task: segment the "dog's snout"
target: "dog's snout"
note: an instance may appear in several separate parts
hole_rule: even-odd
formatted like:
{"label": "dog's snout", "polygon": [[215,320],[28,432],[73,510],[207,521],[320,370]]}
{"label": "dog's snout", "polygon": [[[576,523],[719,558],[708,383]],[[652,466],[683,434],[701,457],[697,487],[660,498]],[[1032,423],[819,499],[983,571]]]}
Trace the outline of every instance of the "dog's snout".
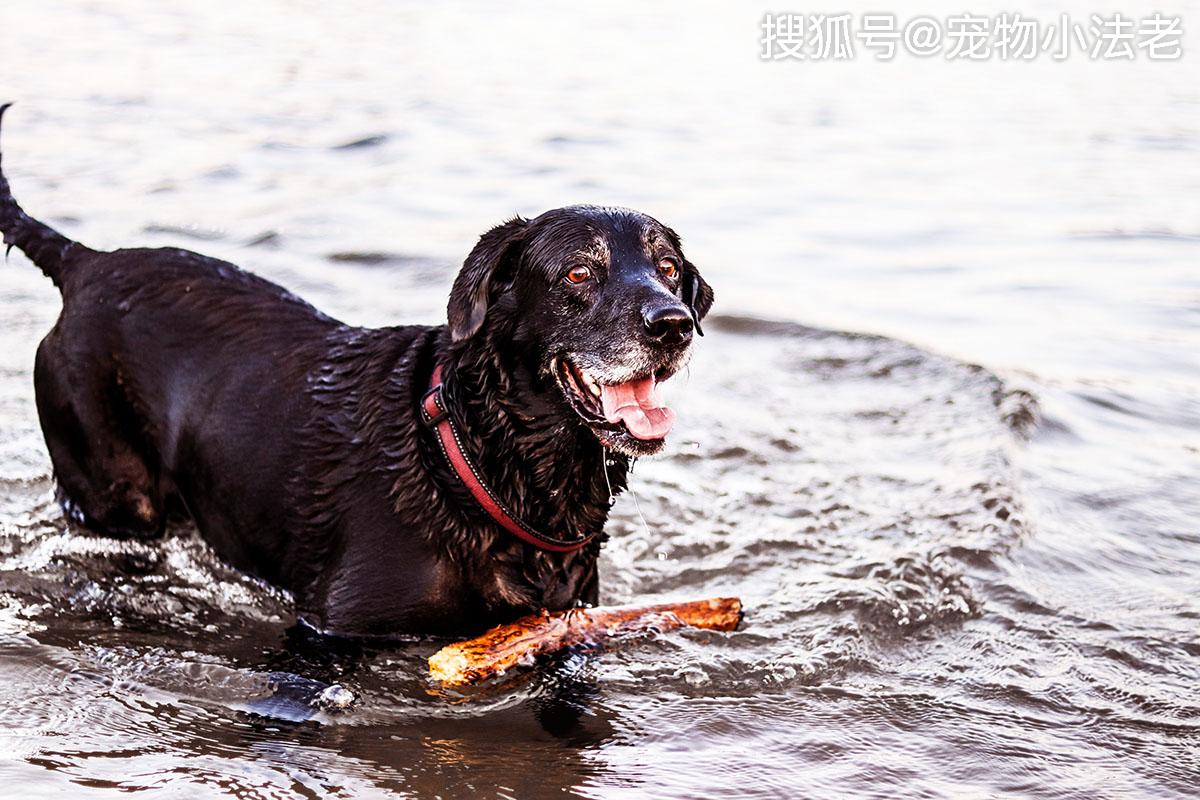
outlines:
{"label": "dog's snout", "polygon": [[648,307],[643,310],[643,320],[646,332],[651,339],[664,344],[677,344],[685,342],[691,338],[694,325],[692,318],[685,307],[674,305]]}

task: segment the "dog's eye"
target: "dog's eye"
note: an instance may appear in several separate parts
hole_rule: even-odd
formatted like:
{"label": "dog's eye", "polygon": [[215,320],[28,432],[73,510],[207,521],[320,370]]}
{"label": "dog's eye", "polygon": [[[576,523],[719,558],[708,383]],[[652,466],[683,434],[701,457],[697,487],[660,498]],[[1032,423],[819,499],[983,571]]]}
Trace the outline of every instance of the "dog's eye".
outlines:
{"label": "dog's eye", "polygon": [[576,284],[580,284],[588,280],[592,277],[592,273],[590,269],[584,266],[574,266],[566,275],[566,279],[569,283]]}
{"label": "dog's eye", "polygon": [[679,272],[678,264],[672,259],[666,258],[659,261],[658,268],[659,272],[665,277],[671,280],[677,279]]}

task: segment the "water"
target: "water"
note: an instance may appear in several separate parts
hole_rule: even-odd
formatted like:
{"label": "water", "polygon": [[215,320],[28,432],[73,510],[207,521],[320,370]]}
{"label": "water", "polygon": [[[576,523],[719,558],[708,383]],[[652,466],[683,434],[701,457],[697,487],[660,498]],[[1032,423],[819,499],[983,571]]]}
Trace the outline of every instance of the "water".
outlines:
{"label": "water", "polygon": [[[6,166],[25,207],[94,246],[179,244],[246,265],[351,322],[440,321],[454,268],[479,232],[507,215],[582,201],[643,208],[679,230],[719,296],[693,366],[672,390],[681,421],[666,456],[640,465],[614,516],[603,568],[606,603],[739,593],[749,610],[744,629],[730,636],[684,631],[591,657],[575,653],[504,686],[462,696],[437,693],[422,678],[431,645],[329,653],[291,635],[289,598],[224,566],[185,528],[154,544],[114,542],[66,527],[56,507],[29,381],[34,349],[59,309],[52,286],[15,253],[0,273],[0,783],[28,797],[104,797],[143,788],[168,796],[793,797],[1192,797],[1200,780],[1200,356],[1200,81],[1194,62],[978,64],[899,58],[893,63],[762,64],[756,60],[760,9],[742,4],[609,4],[545,11],[529,5],[274,2],[189,9],[154,2],[12,2],[0,9],[0,96],[19,101],[6,122]],[[358,704],[300,724],[251,712],[287,674],[350,687]],[[1038,2],[1027,14],[1053,20],[1061,8]]]}

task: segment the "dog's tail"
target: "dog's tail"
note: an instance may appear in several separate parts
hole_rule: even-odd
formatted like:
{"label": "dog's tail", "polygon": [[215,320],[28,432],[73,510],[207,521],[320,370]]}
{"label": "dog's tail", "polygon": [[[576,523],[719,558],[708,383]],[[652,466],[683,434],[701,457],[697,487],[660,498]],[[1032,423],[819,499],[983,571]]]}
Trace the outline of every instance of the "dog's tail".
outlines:
{"label": "dog's tail", "polygon": [[[71,257],[85,251],[84,247],[73,241],[41,222],[32,218],[23,211],[13,196],[0,166],[0,230],[3,234],[3,242],[7,245],[6,254],[15,245],[61,289],[63,284],[64,270]],[[0,123],[4,113],[12,104],[0,104]]]}

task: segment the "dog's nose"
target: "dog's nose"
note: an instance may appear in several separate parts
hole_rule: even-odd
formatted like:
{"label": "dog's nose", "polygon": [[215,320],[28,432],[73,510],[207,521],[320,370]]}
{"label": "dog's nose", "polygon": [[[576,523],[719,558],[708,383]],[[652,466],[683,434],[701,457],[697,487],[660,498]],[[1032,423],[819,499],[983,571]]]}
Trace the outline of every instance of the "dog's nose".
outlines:
{"label": "dog's nose", "polygon": [[694,326],[693,319],[686,309],[680,306],[666,305],[643,309],[643,319],[646,331],[650,338],[664,344],[678,344],[688,341],[691,337]]}

